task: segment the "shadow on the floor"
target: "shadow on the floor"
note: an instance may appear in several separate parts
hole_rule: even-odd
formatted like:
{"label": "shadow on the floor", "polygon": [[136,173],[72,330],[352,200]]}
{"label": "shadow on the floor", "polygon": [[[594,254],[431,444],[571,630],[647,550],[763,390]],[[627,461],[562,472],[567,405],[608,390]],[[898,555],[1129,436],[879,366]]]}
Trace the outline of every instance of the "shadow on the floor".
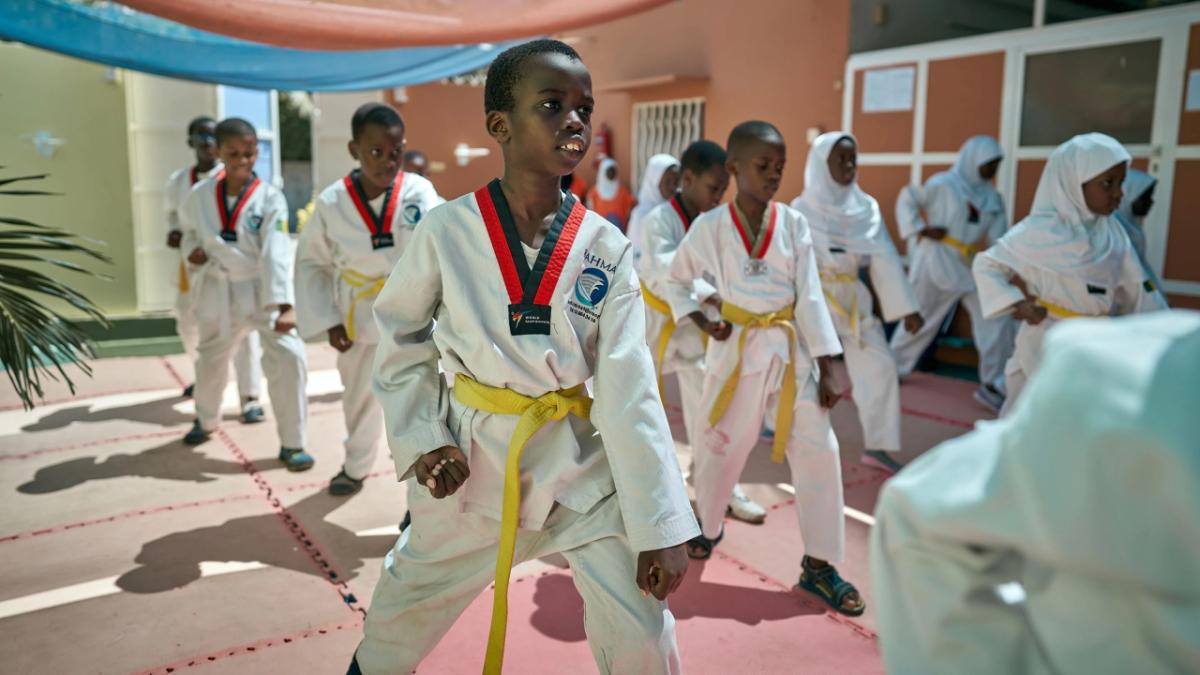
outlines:
{"label": "shadow on the floor", "polygon": [[[213,458],[204,454],[199,447],[186,446],[179,440],[172,440],[166,444],[133,454],[114,454],[100,461],[94,456],[86,456],[39,468],[32,479],[16,488],[19,492],[32,495],[63,491],[94,480],[128,477],[150,478],[163,480],[200,483],[215,481],[219,475],[242,474],[245,470],[241,463]],[[261,471],[283,469],[282,464],[274,460],[265,460],[254,465]]]}
{"label": "shadow on the floor", "polygon": [[[183,587],[201,578],[200,562],[260,562],[266,565],[324,578],[328,577],[298,544],[287,529],[281,516],[273,512],[233,519],[219,525],[171,534],[146,543],[134,561],[140,566],[118,577],[117,585],[125,591],[136,593],[157,593]],[[397,534],[376,535],[361,537],[352,531],[324,520],[326,516],[347,501],[320,490],[288,508],[294,519],[304,525],[305,529],[327,554],[336,555],[336,568],[341,575],[338,581],[348,581],[356,577],[365,560],[383,557],[396,540]]]}
{"label": "shadow on the floor", "polygon": [[[707,582],[700,579],[706,563],[693,561],[682,585],[669,599],[671,610],[677,620],[701,617],[733,620],[746,625],[755,625],[768,621],[777,621],[805,615],[819,615],[824,613],[821,608],[805,601],[797,593]],[[536,607],[530,621],[532,626],[547,637],[564,642],[578,642],[586,639],[583,621],[584,610],[582,601],[568,573],[543,575],[537,579],[534,600]]]}
{"label": "shadow on the floor", "polygon": [[55,411],[22,428],[23,432],[51,431],[64,428],[76,423],[94,423],[117,420],[138,422],[166,427],[178,426],[189,424],[194,418],[194,414],[177,411],[174,406],[185,400],[180,396],[169,396],[165,398],[133,404],[98,410],[93,410],[91,404],[87,403]]}

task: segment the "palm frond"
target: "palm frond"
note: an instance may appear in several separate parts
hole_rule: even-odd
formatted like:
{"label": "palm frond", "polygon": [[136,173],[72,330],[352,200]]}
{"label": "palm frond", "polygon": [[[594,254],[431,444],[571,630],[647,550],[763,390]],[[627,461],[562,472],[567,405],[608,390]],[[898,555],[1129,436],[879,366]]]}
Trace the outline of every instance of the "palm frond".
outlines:
{"label": "palm frond", "polygon": [[[101,279],[112,278],[69,261],[47,256],[42,252],[79,254],[104,263],[112,263],[108,256],[91,247],[102,244],[60,229],[43,225],[18,217],[0,215],[0,224],[10,226],[0,229],[0,266],[0,363],[26,408],[33,408],[34,400],[43,396],[43,378],[65,381],[73,394],[76,386],[65,368],[73,364],[90,377],[91,369],[86,360],[95,357],[95,351],[86,333],[76,324],[45,304],[45,299],[62,302],[106,327],[110,325],[102,311],[82,293],[61,281],[28,265],[44,264]],[[0,195],[17,196],[51,195],[55,193],[34,190],[0,189]],[[42,179],[45,174],[0,179],[0,186]]]}

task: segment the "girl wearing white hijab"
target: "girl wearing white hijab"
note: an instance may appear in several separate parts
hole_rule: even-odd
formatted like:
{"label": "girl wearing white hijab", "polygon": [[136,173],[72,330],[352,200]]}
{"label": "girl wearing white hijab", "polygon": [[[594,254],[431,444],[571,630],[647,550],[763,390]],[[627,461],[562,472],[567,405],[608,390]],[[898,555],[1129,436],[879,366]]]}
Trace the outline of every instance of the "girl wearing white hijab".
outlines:
{"label": "girl wearing white hijab", "polygon": [[1122,202],[1116,214],[1117,218],[1129,237],[1147,276],[1161,292],[1161,282],[1158,276],[1150,266],[1146,254],[1146,238],[1143,222],[1153,205],[1153,193],[1157,183],[1157,179],[1139,170],[1130,169],[1122,186],[1123,194]]}
{"label": "girl wearing white hijab", "polygon": [[900,325],[893,335],[891,343],[901,377],[909,374],[934,338],[945,318],[960,301],[970,316],[973,335],[979,355],[979,376],[981,385],[975,394],[975,400],[997,412],[1001,406],[1004,396],[1003,368],[1012,348],[1014,324],[1007,316],[992,320],[983,318],[971,270],[971,258],[1002,236],[1008,223],[1003,199],[990,182],[1004,154],[999,145],[991,136],[970,137],[963,145],[952,169],[932,176],[923,188],[908,186],[902,190],[897,200],[896,215],[901,236],[908,240],[910,263],[909,277],[919,302],[921,314],[926,320],[922,329],[914,332]]}
{"label": "girl wearing white hijab", "polygon": [[613,158],[604,158],[599,165],[595,186],[588,192],[587,207],[601,215],[619,228],[623,233],[626,231],[630,213],[636,204],[630,192],[619,182],[617,163]]}
{"label": "girl wearing white hijab", "polygon": [[1028,377],[1037,369],[1044,333],[1060,320],[1084,316],[1101,317],[1165,309],[1160,294],[1145,273],[1127,234],[1114,215],[1120,204],[1130,154],[1114,139],[1098,132],[1076,136],[1053,151],[1041,176],[1031,214],[975,260],[973,269],[984,314],[989,318],[1009,314],[1023,322],[1017,333],[1014,353],[1005,367],[1009,393],[1002,415],[1008,412]]}
{"label": "girl wearing white hijab", "polygon": [[863,191],[856,181],[857,144],[853,135],[838,131],[820,135],[810,149],[804,175],[804,192],[790,204],[808,219],[823,289],[843,350],[864,435],[864,461],[894,472],[902,466],[889,455],[900,450],[900,403],[897,368],[880,323],[872,311],[873,299],[869,288],[858,278],[860,268],[867,267],[886,322],[901,320],[916,333],[923,323],[915,296],[881,216],[877,201]]}
{"label": "girl wearing white hijab", "polygon": [[642,238],[642,220],[652,210],[672,197],[678,188],[680,173],[680,162],[670,154],[657,154],[648,159],[637,196],[637,202],[630,215],[627,236],[633,245],[635,263],[640,258]]}

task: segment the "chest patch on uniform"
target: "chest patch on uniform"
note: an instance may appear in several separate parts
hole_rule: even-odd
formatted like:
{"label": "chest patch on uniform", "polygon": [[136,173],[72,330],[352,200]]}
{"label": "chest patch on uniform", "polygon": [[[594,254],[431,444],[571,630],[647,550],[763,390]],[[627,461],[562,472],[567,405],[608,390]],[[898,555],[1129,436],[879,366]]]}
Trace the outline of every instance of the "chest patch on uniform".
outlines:
{"label": "chest patch on uniform", "polygon": [[404,221],[410,225],[415,225],[421,220],[423,213],[420,205],[415,203],[409,203],[404,205],[403,212]]}
{"label": "chest patch on uniform", "polygon": [[1086,288],[1088,293],[1094,295],[1105,295],[1107,291],[1106,288],[1089,284],[1088,284]]}
{"label": "chest patch on uniform", "polygon": [[260,230],[263,222],[263,216],[259,213],[257,214],[251,214],[248,219],[248,223],[251,230],[256,232]]}
{"label": "chest patch on uniform", "polygon": [[842,247],[830,247],[829,250],[830,253],[838,254],[842,254],[846,253],[846,249]]}
{"label": "chest patch on uniform", "polygon": [[590,267],[583,270],[577,280],[575,287],[575,299],[586,307],[595,308],[602,303],[609,290],[609,279],[605,272],[597,268]]}
{"label": "chest patch on uniform", "polygon": [[1157,289],[1155,285],[1151,280],[1148,279],[1143,281],[1143,287],[1146,292],[1151,293],[1155,292]]}

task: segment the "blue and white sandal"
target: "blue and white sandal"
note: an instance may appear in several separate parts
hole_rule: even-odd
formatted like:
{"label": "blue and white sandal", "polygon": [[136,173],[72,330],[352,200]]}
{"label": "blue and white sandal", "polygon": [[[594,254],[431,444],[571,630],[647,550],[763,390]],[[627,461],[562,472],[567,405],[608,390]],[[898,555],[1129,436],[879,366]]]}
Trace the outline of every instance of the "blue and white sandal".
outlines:
{"label": "blue and white sandal", "polygon": [[854,608],[847,608],[842,605],[850,593],[856,593],[858,589],[854,585],[840,577],[835,567],[829,563],[820,568],[814,568],[809,565],[810,556],[805,556],[802,560],[802,572],[797,587],[815,595],[825,602],[828,606],[839,613],[847,616],[856,617],[862,615],[865,610],[866,604],[860,597],[860,604]]}

